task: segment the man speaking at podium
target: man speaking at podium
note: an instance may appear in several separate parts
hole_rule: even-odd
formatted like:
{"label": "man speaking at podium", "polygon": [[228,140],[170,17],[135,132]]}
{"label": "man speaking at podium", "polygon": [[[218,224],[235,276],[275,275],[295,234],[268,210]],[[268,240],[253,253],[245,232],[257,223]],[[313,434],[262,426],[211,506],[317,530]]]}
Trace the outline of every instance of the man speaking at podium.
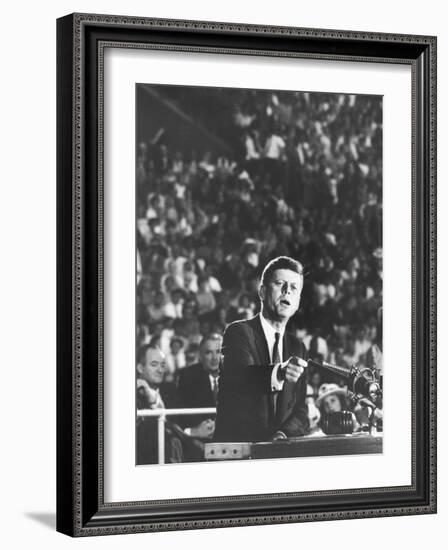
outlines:
{"label": "man speaking at podium", "polygon": [[259,291],[262,311],[252,319],[232,322],[225,330],[222,349],[223,357],[220,373],[216,423],[214,441],[266,441],[304,435],[309,427],[306,402],[306,378],[304,374],[307,354],[305,346],[293,335],[285,331],[288,320],[298,311],[303,284],[303,268],[299,262],[284,255],[269,261],[262,274]]}

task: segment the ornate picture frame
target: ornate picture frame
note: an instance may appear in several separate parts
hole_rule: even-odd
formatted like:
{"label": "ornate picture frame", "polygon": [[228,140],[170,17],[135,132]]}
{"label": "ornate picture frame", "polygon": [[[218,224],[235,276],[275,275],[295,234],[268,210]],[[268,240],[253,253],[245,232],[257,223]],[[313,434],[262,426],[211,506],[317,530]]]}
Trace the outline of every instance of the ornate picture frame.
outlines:
{"label": "ornate picture frame", "polygon": [[[167,20],[105,15],[73,14],[58,20],[57,25],[57,235],[58,350],[57,356],[57,530],[71,536],[83,536],[280,523],[435,513],[436,509],[436,37],[282,27],[265,27],[241,24]],[[412,383],[411,485],[296,492],[286,492],[165,499],[152,499],[150,492],[145,500],[106,502],[104,495],[104,373],[104,237],[106,212],[104,206],[104,51],[109,47],[137,50],[146,48],[174,52],[229,54],[346,62],[410,65],[412,77],[412,110],[409,114],[412,128],[412,203],[409,207],[412,220],[412,271],[409,275],[412,289],[412,350],[409,358]]]}

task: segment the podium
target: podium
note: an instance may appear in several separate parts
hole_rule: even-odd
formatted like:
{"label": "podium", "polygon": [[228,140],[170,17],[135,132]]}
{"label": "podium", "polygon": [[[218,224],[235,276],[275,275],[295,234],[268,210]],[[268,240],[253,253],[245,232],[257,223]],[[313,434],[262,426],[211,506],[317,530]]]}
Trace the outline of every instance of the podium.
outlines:
{"label": "podium", "polygon": [[373,436],[366,433],[357,433],[345,435],[321,435],[317,436],[311,435],[280,440],[272,442],[220,442],[206,443],[204,451],[205,460],[209,461],[228,460],[257,459],[303,457],[369,454],[381,454],[383,449],[382,434]]}

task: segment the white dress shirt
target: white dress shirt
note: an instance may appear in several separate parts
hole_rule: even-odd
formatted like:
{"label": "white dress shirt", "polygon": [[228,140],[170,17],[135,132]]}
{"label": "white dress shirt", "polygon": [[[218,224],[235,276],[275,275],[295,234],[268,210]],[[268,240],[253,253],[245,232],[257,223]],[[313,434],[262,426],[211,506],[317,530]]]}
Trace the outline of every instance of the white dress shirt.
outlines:
{"label": "white dress shirt", "polygon": [[[273,327],[270,324],[264,317],[260,312],[260,319],[265,338],[267,343],[270,357],[271,363],[273,359],[273,352],[275,341],[275,336],[276,332],[280,333],[278,348],[279,354],[283,360],[283,340],[285,329],[284,327],[282,330],[277,330]],[[281,391],[283,388],[284,381],[279,381],[277,375],[281,363],[279,363],[274,366],[271,377],[271,390],[274,392]]]}
{"label": "white dress shirt", "polygon": [[215,383],[215,380],[218,384],[219,382],[219,376],[214,376],[210,374],[209,373],[209,378],[211,390],[213,391]]}

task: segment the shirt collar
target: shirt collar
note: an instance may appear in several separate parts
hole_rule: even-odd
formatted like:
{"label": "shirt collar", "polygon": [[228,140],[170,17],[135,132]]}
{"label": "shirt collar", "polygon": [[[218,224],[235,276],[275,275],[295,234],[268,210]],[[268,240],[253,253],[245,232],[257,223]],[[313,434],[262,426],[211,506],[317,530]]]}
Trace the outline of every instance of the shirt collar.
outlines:
{"label": "shirt collar", "polygon": [[282,340],[285,330],[286,327],[284,325],[281,330],[276,330],[264,317],[262,313],[260,311],[260,319],[263,330],[267,338],[271,337],[274,342],[275,338],[275,333],[279,331],[280,335],[280,336]]}

